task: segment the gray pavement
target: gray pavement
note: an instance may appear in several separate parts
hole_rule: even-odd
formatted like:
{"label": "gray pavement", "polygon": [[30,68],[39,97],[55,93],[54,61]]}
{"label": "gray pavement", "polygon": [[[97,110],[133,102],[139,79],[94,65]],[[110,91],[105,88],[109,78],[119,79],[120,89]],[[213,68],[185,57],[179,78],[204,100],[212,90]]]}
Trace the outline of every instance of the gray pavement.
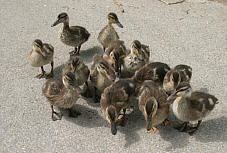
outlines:
{"label": "gray pavement", "polygon": [[[187,0],[183,3],[168,6],[157,0],[120,0],[126,12],[122,14],[117,6],[110,0],[14,0],[8,1],[0,0],[0,36],[0,61],[1,65],[0,70],[1,85],[0,96],[0,153],[43,152],[58,153],[65,152],[84,153],[99,152],[104,153],[133,152],[180,152],[200,153],[227,152],[227,93],[227,9],[226,0],[211,1],[203,0]],[[121,38],[129,49],[131,41],[137,39],[151,47],[151,61],[160,61],[165,62],[172,66],[183,63],[191,65],[193,69],[192,85],[195,90],[203,89],[215,95],[220,102],[211,114],[205,119],[198,132],[193,136],[178,132],[171,127],[160,127],[156,134],[145,134],[145,122],[140,112],[136,110],[127,116],[128,120],[125,128],[120,127],[117,135],[113,136],[101,112],[99,105],[94,103],[90,100],[80,98],[75,106],[81,111],[82,115],[75,119],[70,119],[65,115],[61,121],[53,122],[50,118],[51,112],[49,104],[42,95],[41,88],[46,79],[38,80],[33,77],[41,71],[37,68],[32,68],[28,63],[27,58],[32,46],[32,41],[37,38],[50,43],[55,47],[55,74],[59,75],[62,66],[68,58],[68,52],[73,48],[63,45],[57,37],[60,26],[51,28],[51,24],[55,21],[58,14],[64,11],[68,12],[71,25],[80,25],[86,27],[91,34],[89,41],[83,45],[81,55],[86,62],[90,64],[94,53],[100,53],[101,46],[96,39],[100,30],[106,23],[106,15],[110,12],[116,12],[124,28],[116,28]],[[46,70],[50,71],[50,66],[46,66]]]}

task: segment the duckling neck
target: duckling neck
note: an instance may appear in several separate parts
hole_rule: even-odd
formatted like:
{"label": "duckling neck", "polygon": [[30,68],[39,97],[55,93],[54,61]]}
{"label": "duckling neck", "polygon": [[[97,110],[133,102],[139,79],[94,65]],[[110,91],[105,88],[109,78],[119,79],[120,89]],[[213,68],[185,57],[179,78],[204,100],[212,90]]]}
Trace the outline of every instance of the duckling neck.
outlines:
{"label": "duckling neck", "polygon": [[63,25],[63,29],[69,29],[69,22],[67,21],[68,22],[64,22]]}

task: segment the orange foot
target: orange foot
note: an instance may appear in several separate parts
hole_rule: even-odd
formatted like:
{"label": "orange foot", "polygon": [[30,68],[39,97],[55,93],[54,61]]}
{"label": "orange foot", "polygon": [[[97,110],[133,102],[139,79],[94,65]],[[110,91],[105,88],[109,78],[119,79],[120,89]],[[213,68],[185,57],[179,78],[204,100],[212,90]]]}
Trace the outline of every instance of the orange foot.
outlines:
{"label": "orange foot", "polygon": [[154,134],[155,133],[157,132],[157,128],[156,127],[152,127],[152,129],[150,130],[146,130],[146,133],[151,133],[152,130]]}

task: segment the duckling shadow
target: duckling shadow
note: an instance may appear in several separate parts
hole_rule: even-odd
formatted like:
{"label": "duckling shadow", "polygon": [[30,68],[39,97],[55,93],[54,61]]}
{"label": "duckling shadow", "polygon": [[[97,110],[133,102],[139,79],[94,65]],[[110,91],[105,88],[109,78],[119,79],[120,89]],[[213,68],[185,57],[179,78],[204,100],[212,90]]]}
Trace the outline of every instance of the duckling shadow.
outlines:
{"label": "duckling shadow", "polygon": [[82,57],[85,63],[91,63],[93,59],[93,56],[96,54],[102,55],[103,52],[101,47],[97,46],[95,46],[86,50],[82,50],[80,53],[80,57]]}
{"label": "duckling shadow", "polygon": [[166,151],[171,152],[175,150],[177,148],[183,148],[187,146],[189,142],[190,135],[187,133],[177,131],[174,127],[176,127],[176,125],[179,125],[179,121],[177,121],[177,120],[171,112],[168,118],[170,121],[171,119],[171,125],[169,126],[159,126],[159,132],[160,136],[162,139],[171,143],[171,145],[166,148],[165,147]]}
{"label": "duckling shadow", "polygon": [[222,117],[205,121],[203,122],[202,123],[197,132],[193,135],[196,139],[197,140],[201,142],[227,142],[227,136],[226,138],[227,129],[226,131],[227,123],[227,118],[226,116],[222,116]]}
{"label": "duckling shadow", "polygon": [[126,143],[125,143],[124,147],[127,148],[131,145],[135,143],[140,140],[140,136],[139,135],[136,131],[141,130],[139,129],[144,128],[144,121],[143,117],[140,112],[135,101],[133,101],[133,104],[129,107],[134,109],[133,110],[130,114],[127,114],[126,117],[126,123],[125,127],[120,127],[118,128],[119,132],[123,133],[125,136]]}
{"label": "duckling shadow", "polygon": [[62,113],[65,120],[72,122],[80,126],[85,127],[92,128],[97,127],[101,127],[105,125],[103,124],[105,121],[98,113],[98,111],[87,107],[82,105],[76,104],[74,109],[80,111],[81,115],[77,116],[79,117],[73,118],[68,116],[68,111],[66,110],[60,109],[60,110]]}
{"label": "duckling shadow", "polygon": [[64,64],[63,64],[61,65],[60,65],[56,67],[55,67],[53,71],[54,71],[54,78],[59,78],[57,77],[61,76],[62,70],[64,66]]}

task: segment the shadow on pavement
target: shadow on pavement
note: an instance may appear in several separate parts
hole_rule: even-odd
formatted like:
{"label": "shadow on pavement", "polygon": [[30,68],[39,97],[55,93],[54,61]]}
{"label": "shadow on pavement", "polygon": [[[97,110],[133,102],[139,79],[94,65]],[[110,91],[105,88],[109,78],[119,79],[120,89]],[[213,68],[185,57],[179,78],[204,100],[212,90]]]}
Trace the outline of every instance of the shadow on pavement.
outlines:
{"label": "shadow on pavement", "polygon": [[80,115],[76,118],[69,117],[68,115],[68,111],[66,110],[60,109],[63,115],[63,118],[68,121],[72,122],[80,126],[85,127],[92,128],[97,127],[101,127],[105,126],[105,121],[102,116],[99,115],[97,110],[92,109],[87,107],[88,106],[78,105],[80,104],[75,104],[74,109],[80,111],[81,115]]}

